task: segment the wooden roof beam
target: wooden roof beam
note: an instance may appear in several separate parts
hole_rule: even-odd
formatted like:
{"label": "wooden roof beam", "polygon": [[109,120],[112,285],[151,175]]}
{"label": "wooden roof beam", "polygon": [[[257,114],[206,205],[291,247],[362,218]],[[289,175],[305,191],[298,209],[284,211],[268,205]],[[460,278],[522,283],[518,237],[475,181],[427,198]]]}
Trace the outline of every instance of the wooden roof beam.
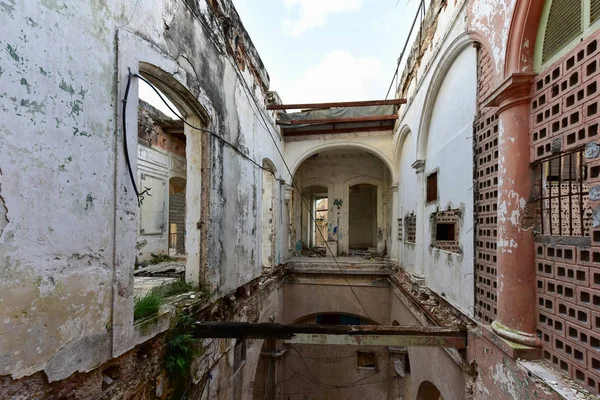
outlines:
{"label": "wooden roof beam", "polygon": [[349,123],[371,122],[375,121],[398,120],[398,114],[392,114],[390,115],[369,116],[361,117],[333,118],[327,119],[303,119],[291,120],[284,122],[278,120],[277,123],[279,125],[299,125],[322,124]]}
{"label": "wooden roof beam", "polygon": [[283,128],[282,130],[283,136],[287,137],[296,136],[328,134],[356,133],[359,132],[371,132],[380,131],[393,130],[394,126],[392,123],[388,125],[372,126],[364,127],[344,128],[320,129],[303,129]]}
{"label": "wooden roof beam", "polygon": [[341,344],[396,346],[427,346],[461,348],[466,348],[467,333],[457,328],[434,326],[394,326],[360,325],[286,325],[271,323],[214,322],[195,323],[194,336],[198,338],[221,338],[276,339],[285,340],[291,343],[320,344]]}
{"label": "wooden roof beam", "polygon": [[400,105],[406,103],[406,99],[392,99],[390,100],[379,100],[363,101],[341,102],[317,103],[284,104],[275,104],[266,106],[268,110],[277,110],[300,109],[322,109],[336,107],[356,107],[367,106],[390,105]]}

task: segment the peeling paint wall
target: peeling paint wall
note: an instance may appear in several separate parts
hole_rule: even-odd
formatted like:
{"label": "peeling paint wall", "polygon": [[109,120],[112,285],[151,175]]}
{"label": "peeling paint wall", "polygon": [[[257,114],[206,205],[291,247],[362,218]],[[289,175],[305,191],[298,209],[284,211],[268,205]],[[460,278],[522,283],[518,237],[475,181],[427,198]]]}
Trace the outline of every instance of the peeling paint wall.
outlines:
{"label": "peeling paint wall", "polygon": [[[62,1],[10,2],[0,9],[5,34],[0,37],[2,88],[0,92],[0,171],[0,300],[2,304],[0,338],[0,373],[18,378],[44,370],[50,380],[64,379],[77,370],[86,371],[132,348],[136,341],[132,324],[133,290],[132,273],[135,253],[137,205],[127,173],[122,150],[121,107],[129,68],[136,74],[142,61],[160,68],[172,87],[160,89],[187,105],[189,110],[201,110],[196,117],[189,113],[189,121],[215,132],[255,160],[270,157],[279,171],[284,170],[269,133],[282,145],[269,113],[263,109],[269,83],[267,74],[231,2],[146,1],[142,2],[95,1],[88,3]],[[207,241],[201,244],[198,233],[190,243],[200,271],[200,252],[205,251],[206,278],[218,293],[226,293],[261,274],[256,233],[260,226],[260,170],[214,137],[205,155],[210,156],[210,215],[201,216],[199,189],[188,200],[198,218],[188,230],[197,230],[200,222],[208,223]],[[126,116],[129,153],[136,173],[137,81],[133,79]],[[200,174],[201,158],[188,152],[188,174]],[[202,132],[190,130],[194,135],[200,139]]]}

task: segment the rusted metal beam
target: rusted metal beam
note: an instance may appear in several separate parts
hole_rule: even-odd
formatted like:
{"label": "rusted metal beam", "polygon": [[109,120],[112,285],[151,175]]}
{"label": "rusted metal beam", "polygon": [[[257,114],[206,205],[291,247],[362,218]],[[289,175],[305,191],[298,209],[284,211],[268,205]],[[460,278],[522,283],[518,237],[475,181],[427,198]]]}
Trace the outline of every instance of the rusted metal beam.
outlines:
{"label": "rusted metal beam", "polygon": [[336,107],[355,107],[366,106],[389,105],[400,105],[406,103],[406,99],[391,99],[389,100],[379,100],[363,101],[341,102],[317,103],[290,104],[272,105],[267,106],[267,110],[276,110],[299,109],[320,109]]}
{"label": "rusted metal beam", "polygon": [[321,134],[339,134],[346,133],[365,132],[380,131],[391,130],[394,128],[394,124],[374,126],[365,127],[347,128],[342,128],[322,129],[320,130],[316,129],[304,130],[289,128],[283,128],[282,132],[285,137],[291,136],[316,135]]}
{"label": "rusted metal beam", "polygon": [[291,343],[324,344],[343,344],[395,346],[427,346],[465,348],[467,333],[457,328],[433,326],[414,326],[344,325],[286,325],[270,323],[216,322],[204,322],[195,324],[194,336],[198,338],[237,338],[260,339],[276,339],[285,340]]}
{"label": "rusted metal beam", "polygon": [[398,114],[392,114],[390,115],[381,115],[373,116],[355,117],[341,118],[319,119],[299,119],[291,120],[283,122],[278,120],[276,123],[279,125],[299,125],[322,124],[349,123],[370,122],[377,121],[398,120]]}

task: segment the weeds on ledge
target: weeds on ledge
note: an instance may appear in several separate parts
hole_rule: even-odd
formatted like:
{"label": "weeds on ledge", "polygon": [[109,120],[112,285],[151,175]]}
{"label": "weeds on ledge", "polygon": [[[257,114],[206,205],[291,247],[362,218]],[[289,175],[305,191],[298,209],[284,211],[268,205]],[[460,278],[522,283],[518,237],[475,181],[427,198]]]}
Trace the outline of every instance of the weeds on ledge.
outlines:
{"label": "weeds on ledge", "polygon": [[153,290],[152,290],[142,296],[136,296],[134,299],[134,320],[136,320],[147,317],[152,315],[157,314],[164,299],[164,296],[159,293],[157,293]]}
{"label": "weeds on ledge", "polygon": [[154,315],[158,313],[161,305],[164,303],[164,299],[170,297],[189,292],[198,292],[200,301],[206,301],[211,297],[210,288],[206,283],[202,283],[198,286],[187,282],[183,279],[179,279],[179,280],[153,288],[149,292],[144,295],[134,297],[134,320],[145,318]]}

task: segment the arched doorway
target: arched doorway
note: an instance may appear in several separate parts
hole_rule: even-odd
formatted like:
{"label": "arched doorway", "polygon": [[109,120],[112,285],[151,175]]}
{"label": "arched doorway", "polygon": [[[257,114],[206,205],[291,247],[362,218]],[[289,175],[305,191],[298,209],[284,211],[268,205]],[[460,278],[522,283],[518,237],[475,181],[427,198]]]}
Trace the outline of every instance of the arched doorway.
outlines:
{"label": "arched doorway", "polygon": [[[199,283],[204,277],[205,257],[201,256],[201,237],[208,228],[203,220],[209,213],[204,209],[208,203],[201,200],[207,198],[209,169],[202,166],[207,160],[203,153],[208,137],[199,130],[208,122],[208,117],[194,96],[179,82],[170,75],[154,65],[140,61],[139,75],[132,83],[138,90],[136,101],[137,109],[131,107],[128,112],[137,117],[137,145],[129,150],[133,171],[137,171],[135,178],[141,196],[137,222],[136,256],[141,262],[156,259],[162,261],[169,256],[175,256],[181,263],[181,267],[173,268],[177,276],[182,276],[185,271],[185,281]],[[193,154],[194,158],[188,158],[187,154]],[[131,125],[130,131],[135,131]]]}
{"label": "arched doorway", "polygon": [[435,385],[428,381],[424,381],[419,388],[417,396],[417,400],[444,400],[444,399],[440,392]]}
{"label": "arched doorway", "polygon": [[[350,248],[364,251],[375,247],[379,253],[384,253],[387,247],[389,224],[388,217],[391,213],[387,193],[391,185],[391,174],[387,164],[374,154],[361,149],[340,148],[321,152],[306,158],[299,166],[294,176],[294,180],[303,190],[304,202],[297,202],[295,213],[299,216],[296,220],[296,232],[301,235],[303,246],[308,247],[320,245],[314,227],[320,222],[329,247],[335,255],[350,255]],[[313,221],[313,227],[309,223],[309,219],[321,219],[321,221]],[[327,196],[327,207],[324,201],[315,202]],[[311,185],[320,187],[308,190]],[[318,207],[319,214],[314,213]]]}
{"label": "arched doorway", "polygon": [[349,187],[349,245],[350,253],[366,251],[376,246],[377,242],[377,187],[369,184],[357,184]]}

